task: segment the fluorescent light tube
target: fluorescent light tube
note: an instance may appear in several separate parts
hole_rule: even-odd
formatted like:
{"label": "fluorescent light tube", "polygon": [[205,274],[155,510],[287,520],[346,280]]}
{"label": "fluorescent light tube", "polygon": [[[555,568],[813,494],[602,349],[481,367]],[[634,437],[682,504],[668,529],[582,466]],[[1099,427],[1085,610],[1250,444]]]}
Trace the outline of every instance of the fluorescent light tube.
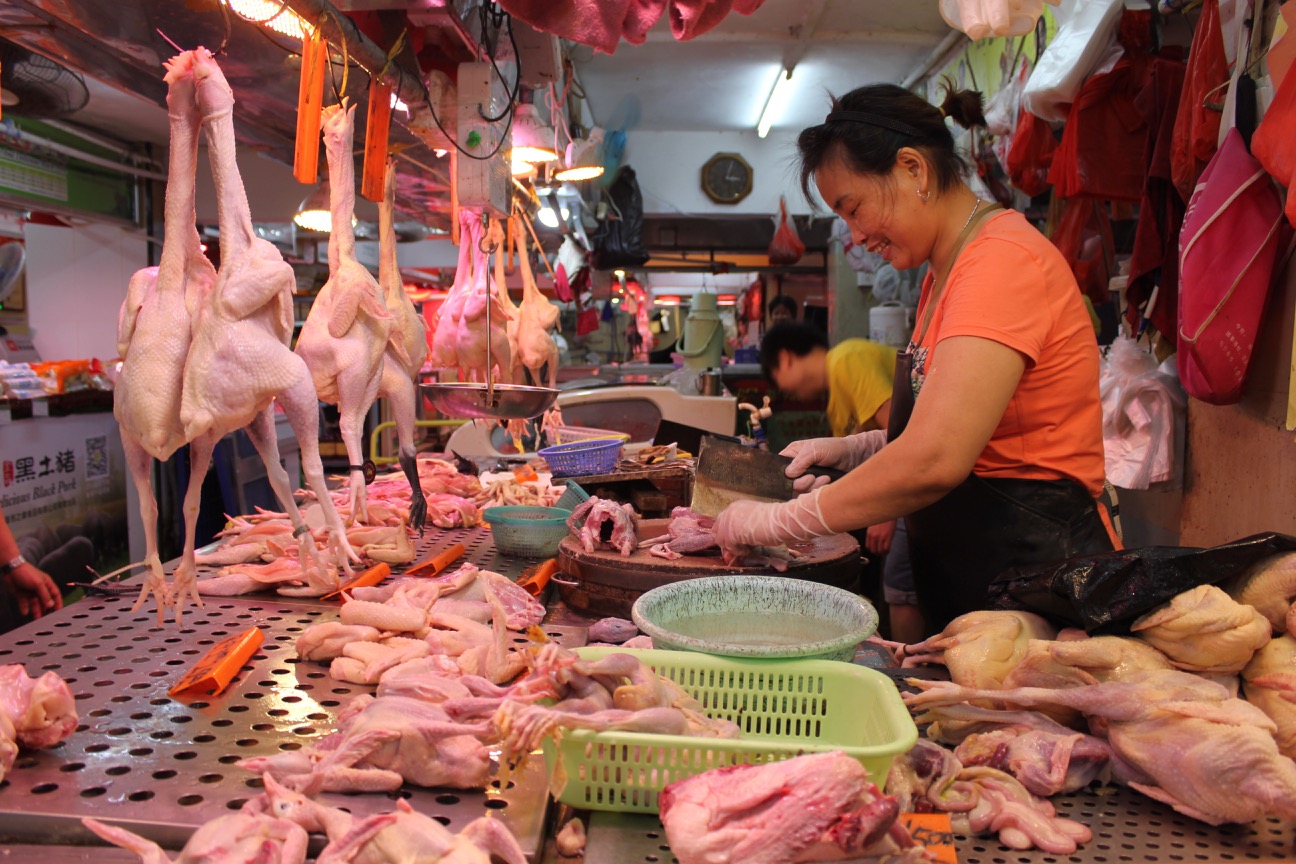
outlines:
{"label": "fluorescent light tube", "polygon": [[790,94],[790,86],[791,70],[780,69],[779,73],[763,109],[758,122],[757,131],[760,138],[765,138],[774,120],[782,114]]}

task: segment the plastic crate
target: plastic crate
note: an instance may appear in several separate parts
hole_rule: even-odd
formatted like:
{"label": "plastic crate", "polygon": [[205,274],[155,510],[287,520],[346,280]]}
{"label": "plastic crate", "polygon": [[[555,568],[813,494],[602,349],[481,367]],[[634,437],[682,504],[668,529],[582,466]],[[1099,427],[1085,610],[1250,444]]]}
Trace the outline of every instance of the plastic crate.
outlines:
{"label": "plastic crate", "polygon": [[611,440],[596,439],[588,441],[557,445],[539,450],[538,455],[544,458],[554,477],[595,475],[608,473],[616,468],[625,442],[620,439]]}
{"label": "plastic crate", "polygon": [[574,510],[582,503],[590,498],[589,494],[578,484],[573,481],[567,481],[565,484],[565,490],[555,503],[554,506],[561,509]]}
{"label": "plastic crate", "polygon": [[744,660],[684,652],[588,647],[576,650],[581,657],[593,660],[614,652],[632,654],[699,700],[708,716],[732,720],[743,730],[739,740],[638,733],[565,730],[558,743],[545,739],[545,755],[555,799],[578,808],[623,812],[658,813],[658,793],[672,782],[724,766],[778,761],[803,754],[840,750],[859,761],[879,786],[884,784],[893,758],[912,749],[918,732],[892,681],[880,672],[853,664],[819,660]]}
{"label": "plastic crate", "polygon": [[490,524],[496,550],[502,554],[520,557],[547,558],[555,556],[562,539],[568,535],[566,520],[571,514],[571,510],[552,507],[520,506],[496,506],[482,511],[483,520]]}
{"label": "plastic crate", "polygon": [[629,434],[612,430],[592,427],[572,426],[558,426],[552,430],[552,441],[553,445],[574,443],[591,440],[603,440],[618,439],[626,442],[630,438]]}

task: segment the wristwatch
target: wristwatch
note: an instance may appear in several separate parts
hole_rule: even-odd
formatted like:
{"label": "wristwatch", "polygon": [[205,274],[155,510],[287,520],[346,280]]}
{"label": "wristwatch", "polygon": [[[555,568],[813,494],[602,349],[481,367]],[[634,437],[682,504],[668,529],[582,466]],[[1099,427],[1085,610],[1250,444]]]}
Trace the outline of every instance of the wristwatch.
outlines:
{"label": "wristwatch", "polygon": [[0,576],[8,575],[19,567],[27,563],[26,559],[20,554],[2,565],[0,565]]}

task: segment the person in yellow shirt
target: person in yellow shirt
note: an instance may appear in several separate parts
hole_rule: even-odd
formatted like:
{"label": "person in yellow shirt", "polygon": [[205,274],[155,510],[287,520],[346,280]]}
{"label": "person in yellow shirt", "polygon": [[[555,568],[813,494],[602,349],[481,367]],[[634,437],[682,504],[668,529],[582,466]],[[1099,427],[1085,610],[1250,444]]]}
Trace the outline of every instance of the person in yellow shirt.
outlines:
{"label": "person in yellow shirt", "polygon": [[825,334],[808,324],[787,321],[772,327],[762,340],[760,358],[763,375],[782,392],[798,399],[813,399],[828,395],[828,419],[833,435],[838,437],[875,429],[885,429],[888,421],[896,353],[893,347],[859,338],[848,339],[831,348]]}
{"label": "person in yellow shirt", "polygon": [[[805,324],[790,322],[772,326],[761,343],[760,359],[763,375],[782,392],[797,399],[813,399],[828,394],[828,420],[834,437],[887,428],[894,375],[896,352],[893,347],[859,338],[846,339],[831,348],[824,332]],[[887,605],[892,639],[914,643],[922,638],[923,626],[908,560],[907,542],[898,519],[868,527],[863,544],[873,556],[888,556],[883,572],[883,590]]]}

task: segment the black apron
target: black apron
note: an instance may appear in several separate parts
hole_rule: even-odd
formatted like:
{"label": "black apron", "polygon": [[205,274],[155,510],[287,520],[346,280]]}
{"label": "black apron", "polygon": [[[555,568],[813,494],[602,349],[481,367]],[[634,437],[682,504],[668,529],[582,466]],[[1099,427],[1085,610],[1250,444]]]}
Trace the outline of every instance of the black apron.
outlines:
{"label": "black apron", "polygon": [[[1048,563],[1073,556],[1112,550],[1113,546],[1095,500],[1077,481],[979,477],[974,473],[938,501],[905,517],[916,592],[929,631],[940,631],[956,616],[988,607],[987,591],[994,578],[1011,567]],[[908,349],[897,354],[887,439],[894,442],[906,428],[915,404],[912,381],[913,354]]]}

